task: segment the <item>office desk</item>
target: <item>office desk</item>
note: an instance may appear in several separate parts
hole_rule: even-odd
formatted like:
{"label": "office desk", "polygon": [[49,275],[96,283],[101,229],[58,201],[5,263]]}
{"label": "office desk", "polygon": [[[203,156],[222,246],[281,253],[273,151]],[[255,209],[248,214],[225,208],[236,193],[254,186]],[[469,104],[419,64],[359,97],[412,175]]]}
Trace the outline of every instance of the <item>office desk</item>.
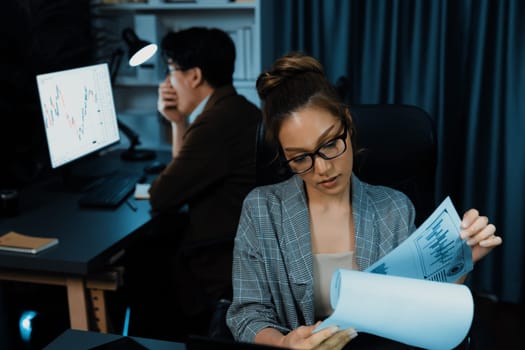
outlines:
{"label": "office desk", "polygon": [[[135,200],[131,194],[128,200],[133,202],[134,209],[125,202],[116,209],[80,209],[77,203],[83,193],[67,191],[58,186],[55,177],[20,191],[20,214],[12,218],[0,218],[0,234],[13,230],[27,235],[55,237],[59,238],[59,244],[35,255],[19,253],[0,252],[0,280],[6,280],[66,286],[71,328],[83,330],[91,329],[108,332],[104,291],[117,289],[121,282],[122,270],[114,265],[124,253],[127,244],[140,235],[146,234],[151,221],[149,201],[145,200]],[[141,171],[147,162],[122,162],[119,156],[121,149],[80,163],[75,171],[103,175],[115,170],[132,170]],[[169,152],[160,152],[156,157],[164,161],[170,158]]]}

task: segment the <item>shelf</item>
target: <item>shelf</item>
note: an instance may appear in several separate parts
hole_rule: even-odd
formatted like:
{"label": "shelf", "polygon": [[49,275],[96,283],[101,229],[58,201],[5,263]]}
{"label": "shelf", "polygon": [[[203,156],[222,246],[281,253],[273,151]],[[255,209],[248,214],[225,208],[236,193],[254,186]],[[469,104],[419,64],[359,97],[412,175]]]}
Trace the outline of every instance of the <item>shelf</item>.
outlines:
{"label": "shelf", "polygon": [[[152,87],[157,88],[161,81],[157,82],[149,80],[140,80],[136,78],[132,77],[117,77],[115,84],[115,86],[120,87]],[[233,85],[239,88],[254,88],[255,86],[256,80],[234,80]]]}
{"label": "shelf", "polygon": [[[176,31],[192,27],[215,27],[224,31],[231,37],[236,49],[236,58],[233,77],[234,85],[238,92],[258,105],[259,101],[255,87],[257,77],[261,70],[261,0],[229,2],[199,0],[192,2],[176,2],[168,3],[163,0],[150,0],[146,3],[120,3],[114,4],[92,3],[91,11],[93,15],[93,23],[101,38],[97,53],[101,60],[108,60],[108,52],[113,52],[118,45],[122,46],[119,35],[124,28],[131,27],[141,39],[151,42],[160,43],[164,35],[169,31]],[[114,85],[129,94],[134,93],[147,95],[148,103],[155,101],[158,85],[165,78],[165,63],[158,54],[152,58],[148,67],[140,66],[133,69],[121,69]]]}
{"label": "shelf", "polygon": [[94,11],[107,12],[115,12],[126,11],[148,13],[148,12],[169,11],[194,10],[212,10],[216,11],[247,10],[255,10],[255,2],[249,2],[235,3],[233,2],[224,4],[218,3],[176,3],[154,4],[141,4],[137,3],[129,4],[101,4],[93,6]]}

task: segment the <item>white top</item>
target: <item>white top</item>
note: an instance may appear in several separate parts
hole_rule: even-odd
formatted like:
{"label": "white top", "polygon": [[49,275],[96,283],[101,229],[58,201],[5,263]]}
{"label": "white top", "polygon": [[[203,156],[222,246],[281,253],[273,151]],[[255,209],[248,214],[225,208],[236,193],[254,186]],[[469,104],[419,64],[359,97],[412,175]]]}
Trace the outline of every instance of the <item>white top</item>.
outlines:
{"label": "white top", "polygon": [[341,268],[345,269],[358,270],[354,256],[354,252],[347,251],[349,252],[333,253],[327,253],[313,254],[314,293],[315,307],[315,315],[317,319],[325,318],[333,312],[330,302],[330,289],[332,276],[336,269]]}

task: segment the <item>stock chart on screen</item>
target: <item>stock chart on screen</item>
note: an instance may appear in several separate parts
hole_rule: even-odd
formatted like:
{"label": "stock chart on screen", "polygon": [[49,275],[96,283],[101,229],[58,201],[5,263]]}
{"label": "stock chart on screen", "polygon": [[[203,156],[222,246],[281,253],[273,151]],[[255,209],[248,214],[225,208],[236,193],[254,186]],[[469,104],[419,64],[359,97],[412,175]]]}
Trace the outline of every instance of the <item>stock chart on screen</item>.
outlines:
{"label": "stock chart on screen", "polygon": [[49,153],[52,167],[55,168],[92,153],[115,143],[119,141],[118,126],[109,71],[107,63],[82,67],[37,75],[37,82]]}

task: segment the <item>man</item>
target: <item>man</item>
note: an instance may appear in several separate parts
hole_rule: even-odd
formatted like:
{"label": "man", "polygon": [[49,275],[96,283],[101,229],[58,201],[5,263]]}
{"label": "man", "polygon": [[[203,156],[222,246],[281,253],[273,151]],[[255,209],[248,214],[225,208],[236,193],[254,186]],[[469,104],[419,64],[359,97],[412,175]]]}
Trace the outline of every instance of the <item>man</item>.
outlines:
{"label": "man", "polygon": [[[182,339],[173,335],[177,329],[186,334],[206,333],[215,306],[220,299],[231,299],[231,273],[233,242],[244,197],[255,185],[255,162],[256,130],[261,117],[260,110],[241,95],[237,94],[232,84],[235,56],[235,47],[229,36],[221,30],[195,27],[177,32],[170,32],[163,38],[161,46],[169,68],[169,74],[159,87],[158,110],[172,125],[172,149],[173,159],[154,181],[150,189],[150,204],[156,220],[157,237],[150,242],[150,249],[141,245],[136,253],[141,261],[136,260],[131,264],[144,264],[147,258],[170,268],[166,271],[161,266],[153,267],[166,272],[146,276],[146,281],[165,278],[171,281],[169,287],[163,290],[167,300],[160,301],[172,305],[168,308],[159,305],[157,310],[142,304],[147,316],[140,315],[140,321],[147,329],[151,324],[150,331],[132,334],[161,338]],[[166,332],[161,331],[151,316],[166,324]],[[132,333],[134,316],[132,304],[130,329]],[[171,313],[164,321],[157,318],[166,312]],[[187,221],[181,212],[181,208],[187,208]],[[142,266],[144,275],[149,272]],[[138,277],[135,283],[142,283]]]}

